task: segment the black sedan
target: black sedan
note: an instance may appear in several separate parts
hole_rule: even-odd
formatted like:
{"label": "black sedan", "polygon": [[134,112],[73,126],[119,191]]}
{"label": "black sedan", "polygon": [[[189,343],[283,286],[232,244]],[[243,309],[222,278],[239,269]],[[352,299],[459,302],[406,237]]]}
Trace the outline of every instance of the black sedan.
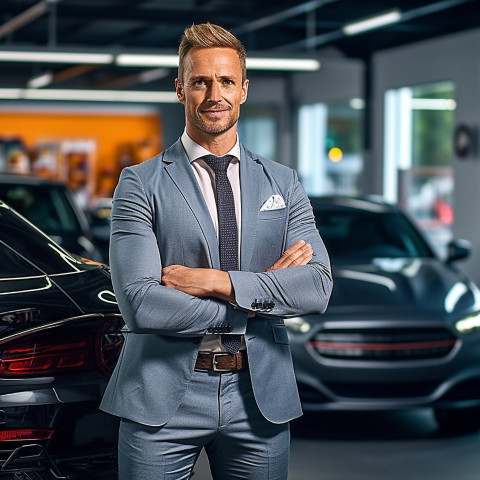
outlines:
{"label": "black sedan", "polygon": [[0,200],[5,202],[51,237],[64,248],[73,253],[93,260],[106,262],[106,257],[102,256],[99,247],[93,242],[88,219],[72,191],[63,183],[57,181],[26,175],[0,174]]}
{"label": "black sedan", "polygon": [[115,418],[98,411],[99,401],[116,362],[123,342],[121,331],[123,324],[112,289],[109,270],[105,265],[85,262],[70,254],[1,201],[0,204],[0,480],[57,478],[82,479],[109,478],[114,470],[117,433],[117,422]]}
{"label": "black sedan", "polygon": [[440,427],[451,430],[476,430],[480,428],[480,291],[453,263],[468,256],[470,250],[464,241],[453,241],[449,244],[447,258],[440,259],[411,220],[397,208],[380,201],[340,197],[312,198],[317,225],[331,257],[334,280],[334,288],[329,307],[324,315],[310,315],[287,319],[296,373],[304,411],[334,410],[385,410],[432,407]]}

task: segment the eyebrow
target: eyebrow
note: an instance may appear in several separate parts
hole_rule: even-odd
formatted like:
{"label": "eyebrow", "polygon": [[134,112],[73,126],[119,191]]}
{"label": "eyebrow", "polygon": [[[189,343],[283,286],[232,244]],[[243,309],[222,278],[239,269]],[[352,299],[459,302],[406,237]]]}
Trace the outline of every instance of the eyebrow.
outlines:
{"label": "eyebrow", "polygon": [[[191,77],[190,77],[189,81],[204,80],[210,80],[212,76],[205,74],[206,75],[200,74],[199,74]],[[222,75],[217,78],[221,81],[226,80],[231,80],[235,81],[237,76],[233,75]]]}

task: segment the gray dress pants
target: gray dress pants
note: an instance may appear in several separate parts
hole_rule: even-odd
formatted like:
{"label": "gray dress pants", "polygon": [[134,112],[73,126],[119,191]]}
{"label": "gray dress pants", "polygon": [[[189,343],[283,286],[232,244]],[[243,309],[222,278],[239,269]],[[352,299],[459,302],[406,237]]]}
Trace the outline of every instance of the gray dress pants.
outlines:
{"label": "gray dress pants", "polygon": [[288,474],[290,439],[289,424],[274,424],[267,421],[259,411],[254,399],[248,370],[232,373],[194,372],[191,383],[179,408],[168,422],[160,427],[147,426],[123,419],[120,426],[119,445],[119,480],[185,480],[190,478],[201,449],[206,448],[213,480],[287,480]]}

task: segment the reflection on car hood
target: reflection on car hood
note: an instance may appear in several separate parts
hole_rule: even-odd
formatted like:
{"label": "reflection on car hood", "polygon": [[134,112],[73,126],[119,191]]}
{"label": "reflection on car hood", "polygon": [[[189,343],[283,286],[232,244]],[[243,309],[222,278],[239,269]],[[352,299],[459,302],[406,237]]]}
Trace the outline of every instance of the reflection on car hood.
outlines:
{"label": "reflection on car hood", "polygon": [[110,314],[119,312],[108,272],[100,267],[75,273],[58,274],[50,276],[43,276],[11,279],[2,281],[2,290],[0,298],[0,342],[5,336],[24,331],[66,318],[92,314]]}
{"label": "reflection on car hood", "polygon": [[334,287],[327,313],[358,307],[367,307],[382,310],[416,310],[431,313],[440,312],[449,314],[470,309],[480,304],[479,293],[476,287],[462,273],[435,259],[375,259],[369,264],[354,264],[337,265],[333,267]]}

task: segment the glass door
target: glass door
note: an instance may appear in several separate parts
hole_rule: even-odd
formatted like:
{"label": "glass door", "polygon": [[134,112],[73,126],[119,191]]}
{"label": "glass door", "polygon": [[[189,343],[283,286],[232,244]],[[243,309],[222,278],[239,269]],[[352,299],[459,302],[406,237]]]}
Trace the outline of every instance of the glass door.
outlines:
{"label": "glass door", "polygon": [[454,220],[453,197],[454,185],[453,164],[453,138],[455,102],[453,82],[447,81],[389,90],[385,93],[385,113],[384,176],[383,185],[385,198],[393,203],[397,203],[411,214],[436,245],[444,245],[451,237],[451,228]]}

